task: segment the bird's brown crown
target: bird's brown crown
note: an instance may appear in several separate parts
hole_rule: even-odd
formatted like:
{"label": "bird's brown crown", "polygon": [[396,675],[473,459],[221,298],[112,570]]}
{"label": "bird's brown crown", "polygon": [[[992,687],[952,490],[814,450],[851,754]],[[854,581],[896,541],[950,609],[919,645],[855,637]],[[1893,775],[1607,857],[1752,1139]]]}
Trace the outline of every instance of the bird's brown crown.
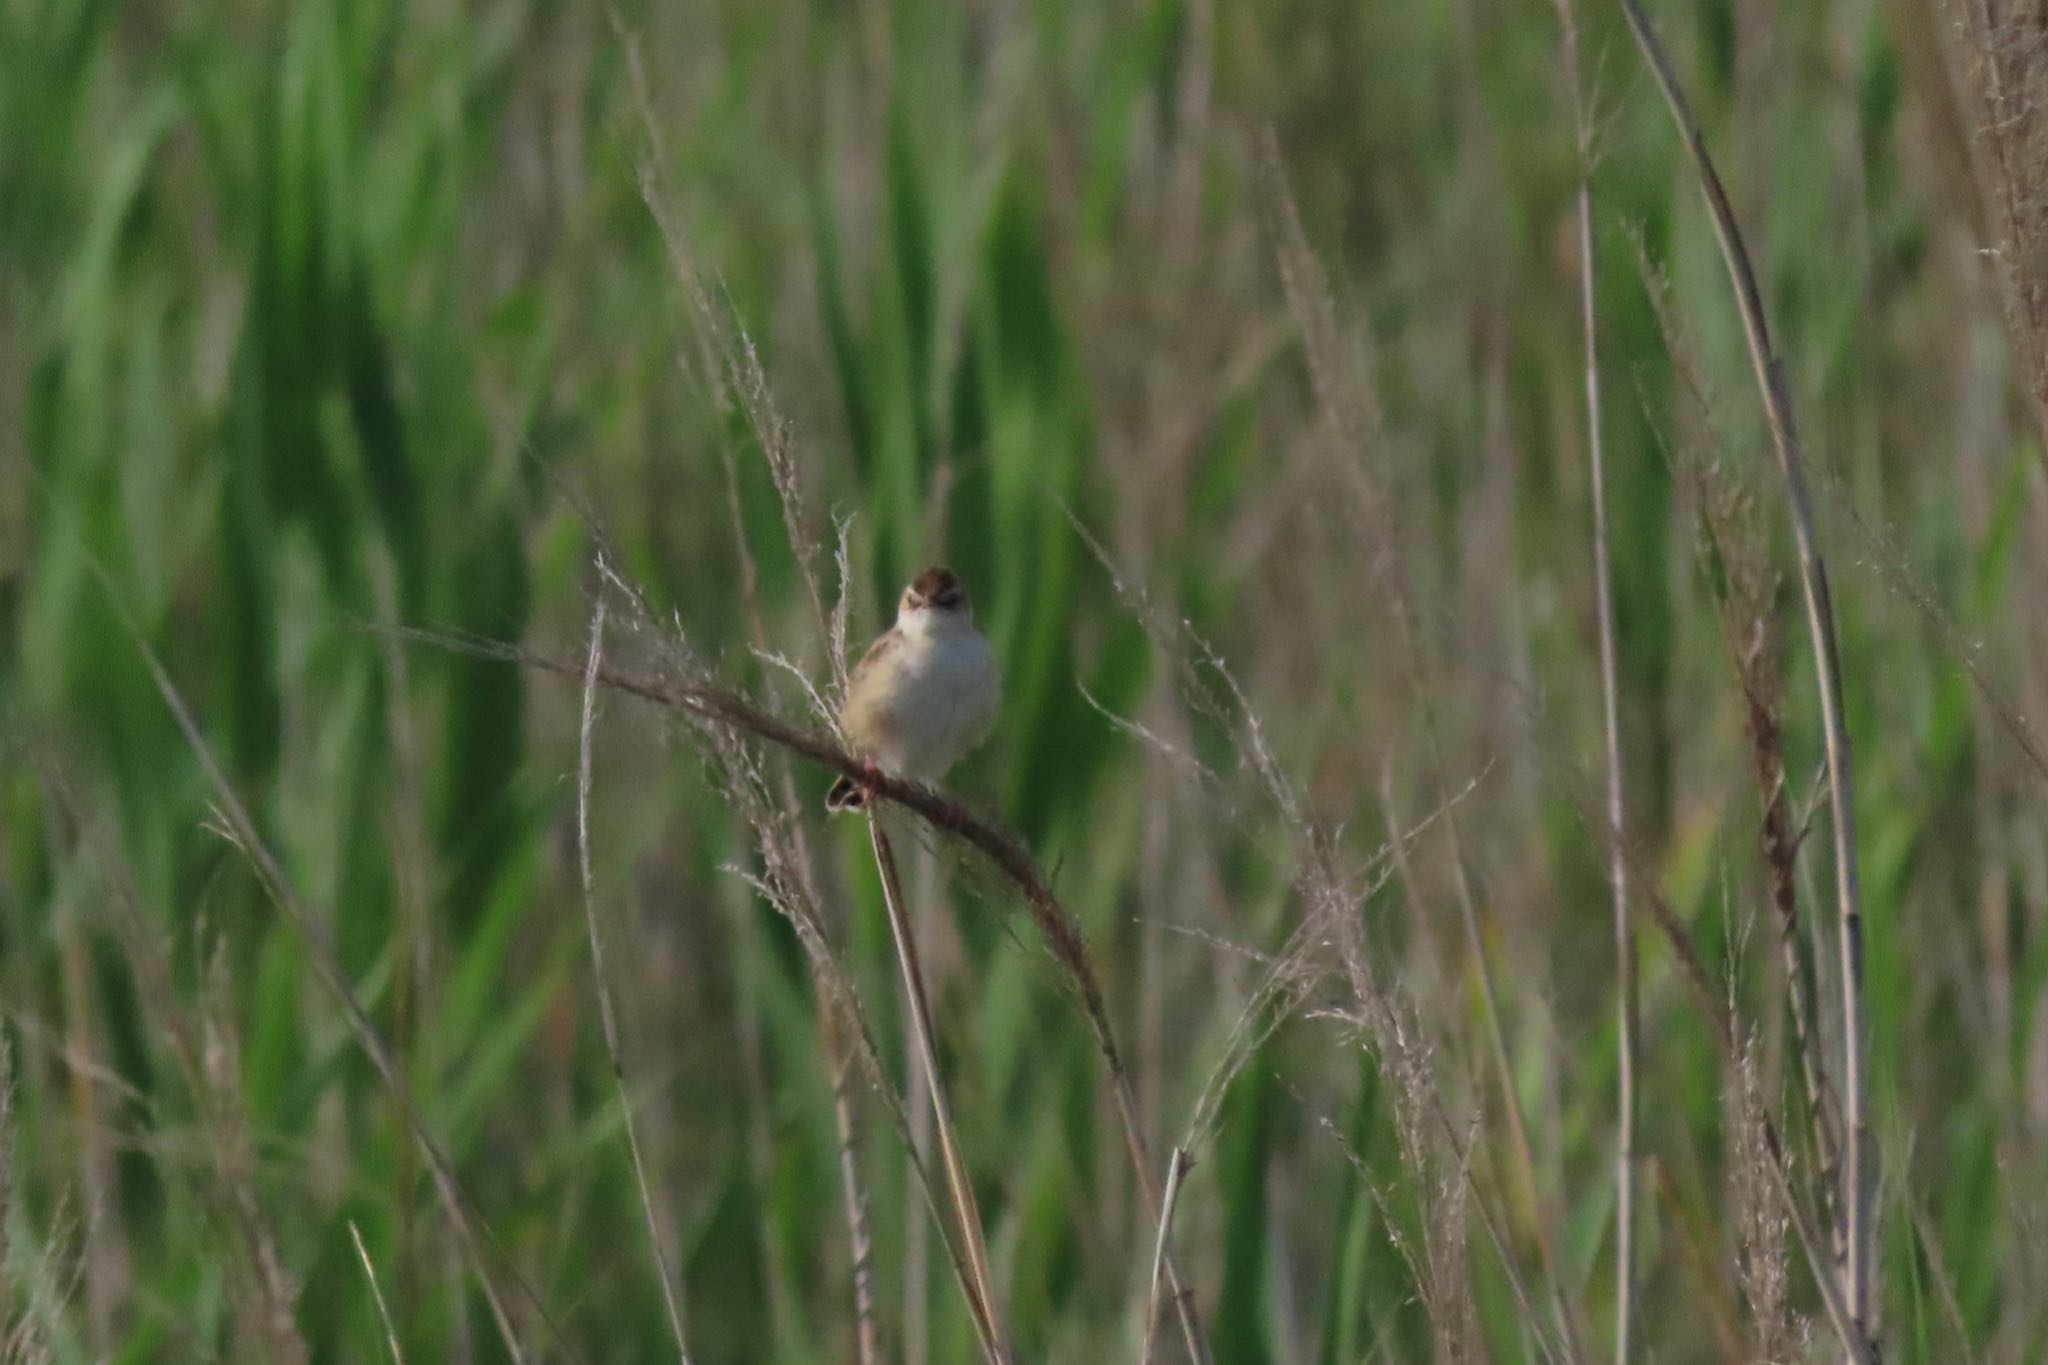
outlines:
{"label": "bird's brown crown", "polygon": [[945,566],[932,566],[920,573],[911,583],[906,596],[910,604],[916,606],[929,606],[944,610],[958,609],[966,605],[966,594],[956,575]]}

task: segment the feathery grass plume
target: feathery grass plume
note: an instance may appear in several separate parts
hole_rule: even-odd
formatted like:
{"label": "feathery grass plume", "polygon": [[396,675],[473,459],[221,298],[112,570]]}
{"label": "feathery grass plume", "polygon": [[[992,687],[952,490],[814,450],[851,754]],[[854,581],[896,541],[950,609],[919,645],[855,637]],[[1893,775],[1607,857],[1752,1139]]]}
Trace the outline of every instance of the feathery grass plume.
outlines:
{"label": "feathery grass plume", "polygon": [[[200,1194],[238,1234],[249,1274],[232,1278],[228,1284],[247,1339],[269,1358],[303,1362],[309,1355],[295,1318],[299,1287],[284,1265],[272,1225],[255,1192],[255,1143],[242,1091],[239,1036],[233,1019],[224,945],[217,944],[207,963],[197,1014],[182,1003],[173,984],[169,955],[145,919],[133,871],[118,841],[103,832],[79,829],[71,841],[79,852],[89,851],[106,878],[119,911],[116,931],[153,1034],[167,1040],[177,1070],[196,1105],[213,1177]],[[80,823],[74,797],[59,774],[46,770],[45,783],[53,809]]]}
{"label": "feathery grass plume", "polygon": [[1649,257],[1639,234],[1633,242],[1637,271],[1652,305],[1677,381],[1686,421],[1671,453],[1679,485],[1693,516],[1695,551],[1716,610],[1724,644],[1742,697],[1742,717],[1761,814],[1758,832],[1777,933],[1781,972],[1807,1108],[1806,1136],[1813,1154],[1824,1221],[1840,1236],[1836,1186],[1840,1140],[1840,1108],[1828,1076],[1817,1011],[1818,987],[1812,948],[1799,922],[1797,861],[1803,837],[1791,816],[1784,750],[1781,653],[1774,608],[1778,590],[1754,489],[1731,472],[1721,457],[1719,431],[1696,346],[1672,299],[1668,279]]}
{"label": "feathery grass plume", "polygon": [[2048,470],[2048,170],[2048,66],[2041,58],[2042,13],[2038,3],[1999,4],[1994,0],[1951,0],[1936,10],[1956,20],[1947,25],[1952,84],[1974,126],[1970,131],[1971,162],[1980,195],[1998,236],[1993,254],[2002,294],[2008,334],[2021,365],[2020,378],[2031,402],[2040,437],[2036,452]]}
{"label": "feathery grass plume", "polygon": [[101,1090],[94,1073],[108,1074],[95,1059],[102,1054],[98,998],[92,983],[91,947],[75,907],[63,914],[53,929],[58,951],[65,1050],[73,1124],[72,1150],[82,1214],[84,1281],[87,1339],[92,1350],[104,1354],[113,1352],[119,1320],[132,1297],[130,1246],[121,1224],[121,1209],[110,1118],[101,1108]]}
{"label": "feathery grass plume", "polygon": [[215,943],[207,969],[200,1025],[201,1076],[207,1098],[205,1113],[221,1181],[251,1266],[250,1284],[235,1283],[237,1305],[246,1316],[244,1347],[285,1365],[302,1365],[311,1358],[295,1318],[300,1287],[284,1265],[273,1231],[256,1192],[256,1158],[242,1086],[239,1032],[231,1014],[232,989],[224,944]]}
{"label": "feathery grass plume", "polygon": [[[84,1272],[82,1252],[73,1255],[68,1269],[61,1265],[57,1249],[67,1240],[68,1206],[61,1204],[47,1222],[47,1231],[40,1245],[24,1248],[11,1243],[8,1220],[0,1216],[0,1365],[52,1365],[57,1358],[53,1336]],[[0,1215],[11,1211],[14,1190],[14,1086],[13,1055],[5,1026],[0,1026]]]}
{"label": "feathery grass plume", "polygon": [[[819,977],[824,968],[812,961],[815,1018],[829,1073],[855,1306],[856,1343],[860,1365],[877,1365],[882,1351],[874,1282],[873,1241],[868,1224],[868,1201],[856,1158],[859,1127],[847,1081],[853,1059],[844,1025]],[[756,654],[765,661],[774,660],[758,596],[758,567],[740,505],[737,470],[728,445],[721,444],[730,519],[741,568],[744,606]],[[788,836],[789,847],[783,859],[793,870],[808,905],[821,904],[816,866],[802,819],[802,805],[788,753],[778,754],[777,771],[781,819],[776,829]],[[825,626],[834,697],[845,695],[847,630],[851,593],[850,518],[836,522],[837,595]],[[838,709],[815,691],[806,675],[793,668],[816,713],[835,723]],[[756,830],[757,840],[771,841],[777,832]],[[788,526],[801,524],[792,514]]]}
{"label": "feathery grass plume", "polygon": [[1870,1347],[1876,1281],[1874,1175],[1866,1166],[1869,1148],[1863,924],[1851,744],[1845,716],[1836,627],[1825,564],[1820,550],[1804,470],[1804,457],[1782,368],[1773,345],[1758,286],[1741,232],[1700,130],[1666,56],[1638,0],[1622,0],[1631,31],[1653,75],[1698,179],[1735,299],[1774,450],[1784,481],[1811,643],[1826,756],[1836,870],[1841,1026],[1843,1045],[1843,1295],[1856,1338]]}
{"label": "feathery grass plume", "polygon": [[[876,1307],[873,1241],[868,1224],[868,1200],[857,1160],[859,1126],[847,1080],[853,1060],[844,1025],[819,974],[827,969],[813,960],[814,1001],[819,1037],[831,1079],[832,1100],[854,1296],[856,1343],[860,1365],[877,1365],[882,1347]],[[727,491],[727,511],[741,568],[742,600],[756,655],[767,663],[787,663],[772,652],[758,593],[759,570],[740,505],[737,467],[729,446],[721,442],[720,450]],[[777,828],[790,842],[783,860],[792,868],[809,905],[821,904],[816,867],[802,818],[802,806],[788,754],[778,754],[777,772],[781,819]],[[835,564],[838,592],[825,625],[827,654],[835,697],[845,694],[847,633],[851,594],[850,541],[851,519],[837,520]],[[838,708],[817,692],[806,675],[792,665],[784,670],[796,676],[816,714],[835,723]],[[791,534],[802,525],[800,516],[785,505]],[[756,829],[757,841],[773,841],[778,833]],[[928,1186],[919,1195],[929,1199]]]}
{"label": "feathery grass plume", "polygon": [[[1766,1158],[1765,1173],[1799,1242],[1815,1286],[1847,1360],[1856,1365],[1877,1365],[1879,1355],[1852,1315],[1832,1257],[1824,1247],[1825,1232],[1818,1229],[1793,1184],[1790,1160],[1770,1113],[1760,1107],[1755,1112],[1759,1148]],[[1655,876],[1643,866],[1632,847],[1625,846],[1635,884],[1641,888],[1638,899],[1672,952],[1680,980],[1707,1026],[1726,1077],[1741,1066],[1742,1033],[1723,990],[1716,986],[1696,937],[1657,887]],[[1590,828],[1597,824],[1587,813],[1592,807],[1581,803],[1581,814]]]}
{"label": "feathery grass plume", "polygon": [[1788,1216],[1772,1185],[1770,1158],[1764,1127],[1767,1099],[1754,1037],[1744,1039],[1734,1068],[1724,1078],[1724,1111],[1732,1116],[1728,1179],[1730,1202],[1734,1210],[1737,1271],[1749,1312],[1751,1330],[1750,1357],[1762,1365],[1790,1365],[1807,1358],[1811,1343],[1811,1327],[1790,1308],[1786,1242],[1790,1231]]}
{"label": "feathery grass plume", "polygon": [[[1542,1327],[1535,1304],[1507,1240],[1501,1216],[1491,1209],[1470,1170],[1472,1140],[1453,1123],[1419,1010],[1397,998],[1375,978],[1361,937],[1346,946],[1346,963],[1359,1005],[1363,1033],[1383,1062],[1394,1058],[1397,1131],[1424,1205],[1425,1253],[1439,1301],[1439,1357],[1469,1358],[1474,1329],[1462,1210],[1467,1197],[1479,1214],[1538,1350],[1551,1362],[1568,1358],[1575,1347],[1568,1338],[1553,1343]],[[1394,801],[1390,773],[1384,772],[1380,796],[1395,875],[1404,886],[1411,911],[1422,902],[1407,854],[1410,841]],[[1453,1158],[1446,1167],[1444,1151]]]}
{"label": "feathery grass plume", "polygon": [[[813,1004],[831,1085],[844,1214],[847,1222],[858,1356],[863,1365],[875,1365],[881,1349],[875,1302],[872,1237],[868,1227],[868,1202],[856,1157],[859,1128],[846,1080],[852,1060],[843,1025],[819,974],[827,969],[812,960]],[[718,445],[727,495],[727,514],[740,567],[741,599],[757,659],[795,679],[817,717],[835,725],[838,709],[797,665],[772,649],[759,597],[759,569],[741,507],[738,468],[729,442]],[[802,807],[788,753],[777,755],[777,792],[781,806],[780,834],[756,830],[757,840],[772,841],[786,833],[789,847],[782,857],[800,883],[807,905],[821,904],[816,868],[802,818]],[[847,630],[851,591],[850,518],[836,522],[837,597],[823,626],[834,697],[843,696],[846,682]],[[784,500],[785,530],[792,538],[804,532],[802,509]],[[798,553],[805,572],[816,551]],[[758,1159],[765,1161],[769,1154],[757,1134]],[[778,496],[795,484],[777,479]],[[646,605],[633,593],[637,608]]]}
{"label": "feathery grass plume", "polygon": [[593,781],[592,745],[597,692],[596,676],[602,661],[607,598],[600,585],[593,612],[580,708],[577,792],[577,858],[583,910],[590,948],[593,980],[599,1003],[602,1035],[620,1109],[635,1184],[670,1332],[680,1363],[687,1365],[690,1359],[681,1302],[682,1288],[670,1272],[661,1229],[665,1220],[657,1215],[645,1168],[622,1060],[620,1034],[597,916],[590,846],[589,810]]}
{"label": "feathery grass plume", "polygon": [[848,1081],[854,1060],[837,1015],[821,997],[817,1013],[821,1041],[830,1077],[844,1216],[848,1226],[851,1277],[853,1286],[858,1365],[881,1365],[881,1342],[876,1300],[873,1239],[868,1226],[867,1198],[858,1167],[859,1132]]}
{"label": "feathery grass plume", "polygon": [[[1386,422],[1369,343],[1370,328],[1356,348],[1341,345],[1333,294],[1303,228],[1274,132],[1268,127],[1258,142],[1260,200],[1270,215],[1284,291],[1300,332],[1315,394],[1334,431],[1337,467],[1352,492],[1365,541],[1372,546],[1372,576],[1396,628],[1401,665],[1407,677],[1431,765],[1441,772],[1443,759],[1421,640],[1407,584],[1391,490],[1367,472],[1365,458],[1386,448]],[[1563,1217],[1540,1181],[1507,1047],[1493,971],[1486,951],[1456,812],[1444,822],[1455,897],[1478,983],[1488,1042],[1512,1148],[1534,1218],[1533,1228],[1567,1357],[1580,1358],[1579,1308],[1570,1293],[1559,1246]]]}
{"label": "feathery grass plume", "polygon": [[[1387,797],[1387,841],[1357,873],[1340,869],[1334,839],[1313,820],[1266,738],[1264,722],[1221,654],[1186,621],[1160,610],[1147,590],[1129,578],[1085,525],[1069,511],[1072,527],[1108,576],[1115,594],[1163,657],[1175,662],[1182,702],[1237,737],[1238,759],[1297,846],[1291,882],[1304,907],[1302,918],[1275,954],[1248,952],[1264,969],[1226,1039],[1225,1050],[1199,1090],[1180,1148],[1191,1151],[1208,1134],[1228,1085],[1268,1036],[1334,979],[1350,999],[1305,1012],[1340,1022],[1366,1045],[1389,1080],[1400,1152],[1420,1206],[1424,1253],[1412,1256],[1391,1215],[1386,1193],[1352,1154],[1370,1195],[1388,1212],[1388,1231],[1413,1270],[1441,1359],[1470,1359],[1477,1341],[1465,1224],[1466,1198],[1470,1195],[1500,1256],[1502,1267],[1547,1360],[1570,1358],[1570,1343],[1553,1344],[1537,1319],[1530,1294],[1502,1232],[1471,1176],[1467,1143],[1449,1114],[1419,1016],[1379,981],[1365,933],[1364,907],[1389,879],[1409,880],[1407,851],[1477,788],[1476,777],[1415,826],[1404,830]],[[1189,752],[1136,722],[1104,712],[1121,731],[1161,754],[1177,774],[1212,787],[1221,780]]]}
{"label": "feathery grass plume", "polygon": [[[681,288],[707,359],[707,377],[721,403],[737,400],[769,471],[785,521],[788,546],[799,573],[820,641],[829,641],[833,634],[817,571],[818,543],[811,524],[792,422],[779,409],[752,337],[734,316],[729,299],[716,302],[685,235],[660,187],[665,160],[651,89],[636,37],[627,31],[616,8],[607,6],[613,30],[624,51],[635,107],[647,145],[636,159],[640,195],[663,240],[672,273]],[[842,652],[828,662],[840,687],[845,684]]]}

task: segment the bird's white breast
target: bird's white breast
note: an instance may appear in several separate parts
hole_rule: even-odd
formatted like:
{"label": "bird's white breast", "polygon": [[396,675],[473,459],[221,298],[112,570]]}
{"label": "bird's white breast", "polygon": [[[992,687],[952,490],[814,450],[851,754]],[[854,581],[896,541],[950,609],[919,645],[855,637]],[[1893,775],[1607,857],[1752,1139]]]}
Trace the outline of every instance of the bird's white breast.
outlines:
{"label": "bird's white breast", "polygon": [[999,685],[992,655],[983,637],[969,625],[912,634],[903,643],[902,677],[887,709],[892,713],[890,729],[894,752],[876,754],[881,764],[915,780],[935,781],[984,736],[994,718],[999,699]]}

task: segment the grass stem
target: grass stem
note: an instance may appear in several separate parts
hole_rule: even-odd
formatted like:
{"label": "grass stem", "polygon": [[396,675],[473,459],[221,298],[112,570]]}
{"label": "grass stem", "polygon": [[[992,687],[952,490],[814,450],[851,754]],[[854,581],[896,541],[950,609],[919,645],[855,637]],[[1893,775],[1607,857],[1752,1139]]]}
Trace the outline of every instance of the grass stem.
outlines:
{"label": "grass stem", "polygon": [[1875,1276],[1871,1173],[1865,1169],[1869,1143],[1865,1068],[1864,949],[1850,739],[1846,728],[1835,622],[1825,566],[1818,543],[1799,439],[1782,367],[1772,343],[1754,270],[1732,209],[1701,132],[1662,47],[1637,0],[1621,0],[1632,33],[1647,62],[1688,153],[1710,213],[1717,241],[1735,295],[1748,351],[1772,435],[1773,448],[1786,483],[1804,605],[1814,655],[1825,746],[1836,875],[1843,1070],[1843,1294],[1854,1337],[1868,1345]]}
{"label": "grass stem", "polygon": [[883,829],[881,811],[871,805],[868,814],[869,832],[908,1002],[911,1032],[928,1087],[941,1158],[952,1199],[968,1273],[963,1283],[983,1348],[991,1365],[1002,1365],[1007,1357],[1000,1328],[982,1224],[968,1171],[961,1153],[936,1054],[935,1033],[921,959],[905,907],[905,900],[892,847]]}
{"label": "grass stem", "polygon": [[1569,86],[1578,152],[1577,239],[1588,457],[1593,509],[1593,542],[1610,850],[1609,873],[1618,984],[1614,1353],[1616,1362],[1629,1361],[1633,1307],[1636,1102],[1635,1098],[1638,1021],[1637,955],[1630,913],[1624,838],[1624,782],[1619,732],[1615,618],[1601,415],[1601,388],[1597,341],[1595,256],[1592,221],[1593,128],[1582,83],[1577,15],[1574,0],[1557,0],[1563,33],[1565,77]]}

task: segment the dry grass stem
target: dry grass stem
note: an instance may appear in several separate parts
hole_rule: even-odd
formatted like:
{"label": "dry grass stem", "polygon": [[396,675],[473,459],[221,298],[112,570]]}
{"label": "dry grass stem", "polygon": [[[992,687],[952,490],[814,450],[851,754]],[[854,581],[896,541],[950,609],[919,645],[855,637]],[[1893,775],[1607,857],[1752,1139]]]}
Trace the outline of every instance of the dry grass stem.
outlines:
{"label": "dry grass stem", "polygon": [[951,1115],[936,1052],[935,1033],[920,955],[909,921],[892,847],[882,827],[880,810],[870,809],[868,816],[870,837],[908,1003],[911,1029],[932,1106],[940,1152],[969,1273],[965,1288],[985,1354],[992,1365],[1000,1365],[1007,1359],[980,1215]]}
{"label": "dry grass stem", "polygon": [[[1363,907],[1391,876],[1407,877],[1407,849],[1473,792],[1486,774],[1474,778],[1415,826],[1406,828],[1386,803],[1388,838],[1360,874],[1347,876],[1337,865],[1335,845],[1311,819],[1265,738],[1265,726],[1233,673],[1212,645],[1186,624],[1156,609],[1144,589],[1126,578],[1103,546],[1070,514],[1077,533],[1110,576],[1114,590],[1164,655],[1177,661],[1182,698],[1188,706],[1241,736],[1239,756],[1298,845],[1299,864],[1289,876],[1307,911],[1277,953],[1260,954],[1224,941],[1217,946],[1252,957],[1264,967],[1258,985],[1233,1026],[1224,1053],[1199,1092],[1183,1148],[1192,1148],[1213,1118],[1226,1087],[1261,1043],[1303,1004],[1325,973],[1324,959],[1333,945],[1356,1006],[1312,1013],[1342,1020],[1365,1040],[1390,1078],[1402,1155],[1420,1195],[1424,1249],[1417,1260],[1389,1222],[1389,1231],[1416,1274],[1442,1359],[1469,1358],[1474,1331],[1463,1209],[1469,1191],[1545,1359],[1560,1360],[1560,1351],[1539,1328],[1529,1293],[1496,1219],[1471,1175],[1467,1141],[1447,1111],[1417,1022],[1410,1021],[1374,977],[1364,933]],[[1218,784],[1220,778],[1144,726],[1119,722],[1122,731],[1158,750],[1199,783]],[[1376,1201],[1385,1196],[1359,1166]]]}
{"label": "dry grass stem", "polygon": [[1726,1109],[1732,1115],[1728,1183],[1735,1214],[1737,1267],[1752,1322],[1751,1358],[1764,1362],[1794,1361],[1799,1342],[1789,1307],[1789,1274],[1785,1248],[1789,1222],[1770,1175],[1769,1143],[1765,1135],[1766,1093],[1753,1037],[1742,1045],[1736,1067],[1726,1075]]}
{"label": "dry grass stem", "polygon": [[860,1365],[880,1365],[882,1356],[874,1277],[873,1239],[868,1227],[867,1202],[858,1171],[856,1122],[848,1082],[851,1060],[835,1016],[820,997],[818,1012],[820,1036],[832,1079],[832,1097],[844,1209],[848,1227],[855,1312],[857,1356]]}
{"label": "dry grass stem", "polygon": [[355,1220],[349,1219],[348,1226],[352,1241],[371,1293],[375,1309],[394,1365],[404,1365],[404,1356],[370,1256]]}
{"label": "dry grass stem", "polygon": [[1691,502],[1697,531],[1696,552],[1714,599],[1730,661],[1742,695],[1744,727],[1761,814],[1758,830],[1776,925],[1789,1014],[1807,1107],[1808,1126],[1825,1220],[1840,1234],[1835,1186],[1839,1159],[1839,1105],[1829,1079],[1817,1015],[1818,988],[1812,954],[1799,922],[1797,862],[1807,823],[1792,824],[1781,716],[1782,683],[1777,635],[1771,614],[1776,582],[1769,568],[1767,543],[1752,490],[1728,473],[1719,455],[1718,436],[1699,359],[1689,332],[1671,300],[1669,284],[1638,239],[1634,242],[1637,270],[1651,302],[1688,411],[1692,434],[1678,442],[1674,467]]}
{"label": "dry grass stem", "polygon": [[1958,97],[1976,123],[1971,144],[1973,171],[1999,239],[1991,252],[2003,290],[2007,327],[2041,436],[2037,452],[2048,470],[2048,180],[2041,169],[2048,161],[2048,69],[2041,59],[2040,15],[2037,5],[2004,5],[1995,0],[1952,0],[1935,11],[1958,19],[1949,28],[1961,61],[1953,75]]}
{"label": "dry grass stem", "polygon": [[1865,1165],[1869,1146],[1865,1057],[1867,1026],[1864,1016],[1863,932],[1850,741],[1844,716],[1838,645],[1825,565],[1820,552],[1789,393],[1770,336],[1757,283],[1740,230],[1697,123],[1638,0],[1622,0],[1630,28],[1651,69],[1699,180],[1738,306],[1747,347],[1785,483],[1815,668],[1825,742],[1836,868],[1843,1051],[1844,1238],[1843,1295],[1856,1341],[1868,1346],[1875,1278],[1873,1180]]}
{"label": "dry grass stem", "polygon": [[1141,1356],[1142,1365],[1150,1365],[1153,1356],[1160,1305],[1162,1278],[1172,1219],[1186,1175],[1194,1163],[1185,1147],[1177,1146],[1173,1150],[1162,1194],[1161,1211],[1150,1273],[1145,1317],[1144,1340]]}
{"label": "dry grass stem", "polygon": [[616,1013],[606,967],[603,941],[596,914],[589,825],[589,808],[593,782],[593,735],[597,693],[596,678],[602,659],[607,597],[600,586],[594,609],[581,699],[577,801],[577,855],[582,902],[592,958],[592,974],[599,1005],[602,1034],[620,1108],[635,1183],[669,1327],[680,1362],[688,1365],[689,1357],[679,1289],[671,1274],[637,1133],[637,1127],[624,1072]]}
{"label": "dry grass stem", "polygon": [[[1878,1354],[1851,1314],[1843,1287],[1837,1282],[1830,1256],[1823,1250],[1825,1234],[1817,1230],[1792,1184],[1789,1162],[1773,1119],[1759,1108],[1757,1140],[1766,1159],[1766,1175],[1783,1206],[1800,1243],[1818,1292],[1848,1360],[1857,1365],[1876,1365]],[[1704,1019],[1726,1070],[1738,1073],[1743,1061],[1740,1035],[1722,995],[1715,986],[1696,939],[1634,857],[1630,858],[1641,901],[1673,952],[1682,981]]]}
{"label": "dry grass stem", "polygon": [[[1340,344],[1333,299],[1322,268],[1306,237],[1273,133],[1267,129],[1258,148],[1263,197],[1273,215],[1283,287],[1301,332],[1314,390],[1343,447],[1338,469],[1354,495],[1367,543],[1373,546],[1373,576],[1392,616],[1431,766],[1440,773],[1444,764],[1418,630],[1401,570],[1400,542],[1388,492],[1367,475],[1363,458],[1385,446],[1384,417],[1370,354],[1352,358]],[[1568,1359],[1579,1359],[1577,1312],[1566,1292],[1567,1281],[1558,1248],[1561,1215],[1540,1182],[1506,1044],[1491,964],[1486,954],[1458,821],[1453,811],[1445,826],[1454,889],[1480,992],[1482,1009],[1513,1151],[1534,1217],[1533,1225]]]}
{"label": "dry grass stem", "polygon": [[[1469,1189],[1538,1346],[1546,1358],[1555,1362],[1572,1349],[1569,1341],[1554,1346],[1546,1335],[1502,1227],[1470,1173],[1470,1137],[1454,1123],[1433,1066],[1434,1057],[1422,1037],[1422,1022],[1415,1010],[1404,1011],[1373,973],[1360,926],[1345,946],[1345,959],[1359,1006],[1359,1024],[1394,1081],[1396,1132],[1406,1162],[1423,1196],[1425,1255],[1435,1289],[1438,1358],[1468,1358],[1473,1331],[1460,1201]],[[1381,804],[1393,867],[1412,907],[1421,903],[1419,886],[1407,855],[1409,841],[1422,827],[1407,829],[1394,802],[1389,774],[1383,773]],[[1444,1176],[1428,1136],[1433,1123],[1454,1155],[1459,1184]]]}
{"label": "dry grass stem", "polygon": [[[875,1365],[880,1357],[880,1329],[876,1311],[872,1238],[868,1225],[868,1200],[860,1178],[857,1156],[858,1124],[847,1082],[850,1059],[844,1034],[820,975],[829,968],[811,959],[818,1030],[832,1080],[832,1097],[855,1308],[856,1341],[861,1365]],[[742,601],[757,658],[773,658],[758,592],[759,570],[741,507],[738,474],[730,448],[721,444],[728,512],[741,571]],[[815,907],[821,900],[793,773],[785,755],[777,774],[782,817],[773,830],[756,829],[764,845],[779,843],[786,833],[788,849],[783,861],[790,867],[808,905]],[[851,576],[848,522],[838,522],[835,564],[839,589],[827,626],[827,655],[837,695],[843,695],[846,672],[846,634]],[[808,675],[791,668],[815,712],[829,720],[837,714],[813,686]]]}
{"label": "dry grass stem", "polygon": [[304,1365],[311,1357],[295,1317],[300,1288],[285,1265],[274,1233],[256,1192],[257,1160],[242,1087],[240,1040],[229,1009],[232,996],[224,952],[217,945],[205,978],[206,1007],[201,1018],[201,1076],[209,1140],[227,1204],[244,1243],[252,1271],[251,1297],[244,1309],[255,1319],[250,1325],[251,1346],[260,1342],[266,1357],[285,1365]]}
{"label": "dry grass stem", "polygon": [[1636,954],[1623,847],[1625,825],[1624,786],[1619,730],[1615,627],[1601,415],[1601,389],[1597,342],[1595,257],[1592,218],[1593,125],[1582,86],[1577,10],[1573,0],[1557,0],[1563,35],[1564,63],[1576,132],[1580,174],[1577,198],[1577,237],[1588,456],[1594,519],[1593,541],[1609,834],[1612,852],[1609,871],[1618,989],[1615,1256],[1616,1273],[1614,1355],[1618,1363],[1630,1360],[1634,1273],[1635,1142],[1636,1126],[1635,1076],[1638,1027]]}

